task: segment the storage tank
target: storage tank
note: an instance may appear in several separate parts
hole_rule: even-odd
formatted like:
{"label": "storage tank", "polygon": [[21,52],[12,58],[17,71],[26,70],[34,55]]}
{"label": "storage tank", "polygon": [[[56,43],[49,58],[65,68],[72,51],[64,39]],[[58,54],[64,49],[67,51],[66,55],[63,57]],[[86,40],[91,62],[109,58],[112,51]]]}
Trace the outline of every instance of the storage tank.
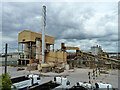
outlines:
{"label": "storage tank", "polygon": [[33,43],[32,46],[32,59],[36,59],[36,50],[35,43]]}
{"label": "storage tank", "polygon": [[40,38],[36,38],[36,59],[40,59],[41,49],[41,39]]}
{"label": "storage tank", "polygon": [[27,59],[29,59],[30,51],[29,47],[29,43],[25,43],[24,46],[24,57],[25,61]]}

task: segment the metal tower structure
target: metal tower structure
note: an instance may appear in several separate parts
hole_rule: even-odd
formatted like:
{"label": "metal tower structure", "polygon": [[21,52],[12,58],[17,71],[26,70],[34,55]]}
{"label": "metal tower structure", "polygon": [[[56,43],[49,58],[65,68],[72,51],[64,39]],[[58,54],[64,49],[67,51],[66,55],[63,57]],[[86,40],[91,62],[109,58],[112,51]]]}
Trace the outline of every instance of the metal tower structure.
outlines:
{"label": "metal tower structure", "polygon": [[46,20],[46,6],[43,6],[43,24],[42,37],[42,62],[41,62],[43,65],[44,61],[45,49],[45,32]]}

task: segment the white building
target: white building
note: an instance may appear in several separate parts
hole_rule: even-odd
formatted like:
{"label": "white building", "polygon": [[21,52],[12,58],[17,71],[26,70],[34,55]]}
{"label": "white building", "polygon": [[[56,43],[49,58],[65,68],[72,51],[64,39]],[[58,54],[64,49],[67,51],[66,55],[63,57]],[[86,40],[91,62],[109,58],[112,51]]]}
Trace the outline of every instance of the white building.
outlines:
{"label": "white building", "polygon": [[98,46],[92,46],[91,49],[92,54],[97,55],[98,55],[98,53],[102,51],[102,48],[101,47],[97,45]]}

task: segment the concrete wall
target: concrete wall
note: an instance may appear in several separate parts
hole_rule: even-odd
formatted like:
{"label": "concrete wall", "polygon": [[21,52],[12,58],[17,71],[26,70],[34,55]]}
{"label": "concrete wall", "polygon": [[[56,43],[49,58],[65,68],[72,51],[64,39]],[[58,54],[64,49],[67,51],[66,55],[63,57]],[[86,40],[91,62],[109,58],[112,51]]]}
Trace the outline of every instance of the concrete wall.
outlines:
{"label": "concrete wall", "polygon": [[[67,62],[67,53],[62,51],[58,51],[56,52],[49,52],[45,54],[45,62],[59,62],[60,63]],[[64,57],[64,58],[63,59],[63,57]]]}

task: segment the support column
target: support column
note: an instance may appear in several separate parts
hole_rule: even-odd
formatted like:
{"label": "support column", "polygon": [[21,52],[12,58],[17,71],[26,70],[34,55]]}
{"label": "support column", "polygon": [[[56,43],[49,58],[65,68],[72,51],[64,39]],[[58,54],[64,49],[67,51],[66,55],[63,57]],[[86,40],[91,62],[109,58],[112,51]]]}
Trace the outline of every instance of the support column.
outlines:
{"label": "support column", "polygon": [[18,54],[17,65],[19,65],[19,61],[20,57],[19,52],[19,42],[18,44]]}
{"label": "support column", "polygon": [[53,45],[53,53],[54,51],[54,43]]}
{"label": "support column", "polygon": [[[18,44],[18,54],[19,55],[19,43]],[[21,59],[19,58],[21,56],[19,56],[18,57],[18,59]]]}
{"label": "support column", "polygon": [[47,51],[50,52],[50,45],[48,44],[46,44]]}
{"label": "support column", "polygon": [[23,64],[21,59],[21,66]]}
{"label": "support column", "polygon": [[26,63],[26,59],[25,61],[25,65],[28,65]]}
{"label": "support column", "polygon": [[40,62],[41,58],[40,60],[41,54],[40,56],[41,52],[41,39],[40,38],[36,38],[36,59],[39,59],[39,64]]}
{"label": "support column", "polygon": [[17,59],[17,64],[18,66],[19,62]]}
{"label": "support column", "polygon": [[23,55],[23,42],[22,45],[22,60],[24,58]]}
{"label": "support column", "polygon": [[90,57],[88,58],[89,62],[89,70],[90,68]]}
{"label": "support column", "polygon": [[28,43],[25,43],[24,46],[24,58],[25,60],[28,59],[29,52],[30,52],[28,47],[29,47]]}
{"label": "support column", "polygon": [[17,65],[19,65],[19,58],[17,61]]}
{"label": "support column", "polygon": [[30,42],[30,59],[32,59],[32,42]]}

